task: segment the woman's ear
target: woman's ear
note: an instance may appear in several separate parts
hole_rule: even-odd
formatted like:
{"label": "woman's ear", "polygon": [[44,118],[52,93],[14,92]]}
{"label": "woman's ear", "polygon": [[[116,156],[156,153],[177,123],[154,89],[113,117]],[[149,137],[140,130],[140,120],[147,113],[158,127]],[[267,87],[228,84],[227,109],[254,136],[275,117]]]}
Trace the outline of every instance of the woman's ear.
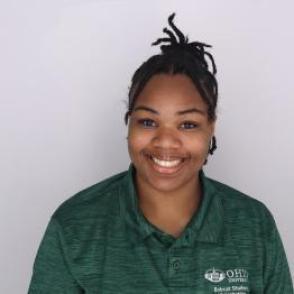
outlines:
{"label": "woman's ear", "polygon": [[210,133],[211,137],[214,136],[215,132],[216,120],[216,118],[210,121]]}

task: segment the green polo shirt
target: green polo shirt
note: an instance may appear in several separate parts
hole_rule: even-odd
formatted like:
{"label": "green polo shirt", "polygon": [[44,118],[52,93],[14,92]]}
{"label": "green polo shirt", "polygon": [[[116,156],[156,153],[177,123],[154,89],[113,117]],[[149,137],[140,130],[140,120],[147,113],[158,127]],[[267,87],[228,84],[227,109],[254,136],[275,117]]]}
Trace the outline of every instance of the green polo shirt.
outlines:
{"label": "green polo shirt", "polygon": [[199,209],[193,217],[180,237],[175,238],[163,232],[148,222],[138,207],[138,202],[133,180],[135,171],[131,164],[129,171],[121,173],[99,183],[77,194],[62,204],[52,216],[38,251],[34,266],[33,274],[28,294],[116,294],[120,293],[131,294],[163,294],[167,293],[186,294],[249,294],[293,294],[293,287],[282,243],[272,216],[262,203],[227,186],[207,178],[201,173],[200,177],[203,190],[203,198]]}

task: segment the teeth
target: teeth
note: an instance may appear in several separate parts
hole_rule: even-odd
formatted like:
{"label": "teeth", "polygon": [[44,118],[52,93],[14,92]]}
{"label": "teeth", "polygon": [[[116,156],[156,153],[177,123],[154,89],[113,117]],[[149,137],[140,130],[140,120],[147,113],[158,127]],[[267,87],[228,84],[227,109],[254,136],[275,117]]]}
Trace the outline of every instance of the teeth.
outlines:
{"label": "teeth", "polygon": [[165,167],[174,167],[178,165],[181,161],[180,159],[172,160],[161,160],[155,157],[152,157],[153,161],[160,166]]}

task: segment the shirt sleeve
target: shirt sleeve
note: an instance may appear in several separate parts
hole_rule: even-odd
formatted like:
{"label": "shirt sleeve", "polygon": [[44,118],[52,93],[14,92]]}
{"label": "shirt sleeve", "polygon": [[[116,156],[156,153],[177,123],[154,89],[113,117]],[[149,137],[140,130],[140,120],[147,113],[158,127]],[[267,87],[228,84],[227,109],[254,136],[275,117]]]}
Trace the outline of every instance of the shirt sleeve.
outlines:
{"label": "shirt sleeve", "polygon": [[68,258],[65,244],[61,228],[56,219],[52,218],[49,223],[38,250],[33,269],[33,273],[29,287],[28,294],[80,294],[84,293],[75,278],[71,270],[69,258]]}
{"label": "shirt sleeve", "polygon": [[274,220],[271,216],[270,218],[270,231],[267,240],[266,247],[265,260],[264,283],[265,294],[293,294],[293,287],[292,280],[286,256],[282,242]]}

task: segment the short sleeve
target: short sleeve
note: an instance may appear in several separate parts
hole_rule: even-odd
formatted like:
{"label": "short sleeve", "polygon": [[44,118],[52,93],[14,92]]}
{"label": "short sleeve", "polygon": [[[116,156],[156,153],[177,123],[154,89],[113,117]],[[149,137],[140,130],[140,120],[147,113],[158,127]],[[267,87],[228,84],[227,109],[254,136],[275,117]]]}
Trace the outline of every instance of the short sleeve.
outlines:
{"label": "short sleeve", "polygon": [[38,250],[36,258],[34,263],[32,279],[29,287],[28,294],[83,294],[82,288],[78,284],[71,270],[69,258],[68,258],[65,244],[61,228],[56,219],[52,218],[48,225]]}
{"label": "short sleeve", "polygon": [[293,287],[292,280],[290,272],[288,265],[286,256],[282,242],[280,236],[273,218],[270,216],[270,229],[269,234],[267,240],[266,246],[265,261],[266,259],[264,274],[264,294],[293,294]]}

